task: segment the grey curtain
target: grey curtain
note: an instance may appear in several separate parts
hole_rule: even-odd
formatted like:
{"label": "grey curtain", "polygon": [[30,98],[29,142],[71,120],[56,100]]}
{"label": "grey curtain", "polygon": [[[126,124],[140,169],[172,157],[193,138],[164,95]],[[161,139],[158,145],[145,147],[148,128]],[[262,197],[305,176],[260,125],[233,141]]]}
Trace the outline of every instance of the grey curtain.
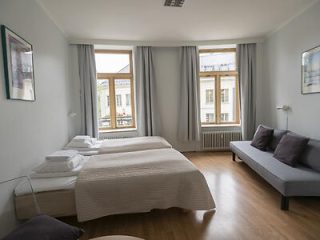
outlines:
{"label": "grey curtain", "polygon": [[256,56],[256,44],[241,44],[237,46],[237,63],[239,76],[240,94],[241,117],[241,121],[242,135],[243,140],[251,140],[255,132],[256,118]]}
{"label": "grey curtain", "polygon": [[93,137],[98,137],[97,109],[96,88],[96,70],[94,50],[94,45],[78,45],[78,58],[79,72],[81,95],[82,129],[82,133]]}
{"label": "grey curtain", "polygon": [[180,107],[178,127],[178,139],[184,141],[200,141],[200,104],[199,81],[199,58],[198,51],[197,47],[191,46],[187,46],[185,47],[181,47],[181,63],[180,90]]}
{"label": "grey curtain", "polygon": [[156,83],[153,62],[152,47],[135,47],[135,75],[136,85],[137,117],[137,126],[138,132],[140,136],[154,136],[160,134],[160,121],[158,113],[159,113],[158,109],[156,93]]}

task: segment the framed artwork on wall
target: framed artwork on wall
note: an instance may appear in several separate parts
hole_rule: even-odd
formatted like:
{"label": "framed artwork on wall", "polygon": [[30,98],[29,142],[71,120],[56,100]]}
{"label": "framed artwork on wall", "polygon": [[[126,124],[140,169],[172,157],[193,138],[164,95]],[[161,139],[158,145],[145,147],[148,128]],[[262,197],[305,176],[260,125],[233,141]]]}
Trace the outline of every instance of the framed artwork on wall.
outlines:
{"label": "framed artwork on wall", "polygon": [[33,50],[32,45],[5,26],[1,24],[1,33],[3,52],[4,71],[5,75],[6,85],[7,98],[9,99],[29,101],[35,101],[35,82],[34,78],[33,55]]}
{"label": "framed artwork on wall", "polygon": [[302,56],[302,94],[319,93],[320,91],[320,46],[318,46],[303,53]]}

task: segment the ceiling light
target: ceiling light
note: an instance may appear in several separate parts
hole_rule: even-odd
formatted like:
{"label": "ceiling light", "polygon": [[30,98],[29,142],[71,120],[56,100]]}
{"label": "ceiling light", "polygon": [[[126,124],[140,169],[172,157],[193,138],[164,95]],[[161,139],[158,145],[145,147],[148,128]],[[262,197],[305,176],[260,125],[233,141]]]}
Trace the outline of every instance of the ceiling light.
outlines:
{"label": "ceiling light", "polygon": [[184,3],[185,0],[165,0],[164,6],[173,7],[182,7]]}

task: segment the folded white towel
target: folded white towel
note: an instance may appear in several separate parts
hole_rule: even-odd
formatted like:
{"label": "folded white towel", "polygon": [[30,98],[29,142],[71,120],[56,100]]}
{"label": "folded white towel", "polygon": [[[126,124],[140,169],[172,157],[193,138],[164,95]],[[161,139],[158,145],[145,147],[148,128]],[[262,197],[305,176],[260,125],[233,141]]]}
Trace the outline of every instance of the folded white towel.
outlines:
{"label": "folded white towel", "polygon": [[46,155],[46,160],[49,161],[68,161],[72,158],[78,154],[78,151],[74,150],[59,150],[61,151],[57,151],[47,156]]}
{"label": "folded white towel", "polygon": [[91,139],[88,140],[87,138],[84,142],[72,141],[68,144],[67,145],[66,147],[69,148],[90,148],[94,146],[94,145],[91,140]]}
{"label": "folded white towel", "polygon": [[32,171],[39,173],[43,173],[62,172],[66,172],[71,171],[79,165],[83,159],[83,156],[78,154],[79,155],[77,155],[69,160],[70,161],[46,161],[38,166]]}
{"label": "folded white towel", "polygon": [[77,176],[81,170],[83,166],[83,164],[80,164],[79,166],[70,171],[64,172],[48,172],[46,173],[32,172],[30,175],[31,178],[53,178],[66,177]]}
{"label": "folded white towel", "polygon": [[79,141],[86,139],[91,139],[91,137],[87,135],[78,135],[74,137],[73,140],[81,140]]}

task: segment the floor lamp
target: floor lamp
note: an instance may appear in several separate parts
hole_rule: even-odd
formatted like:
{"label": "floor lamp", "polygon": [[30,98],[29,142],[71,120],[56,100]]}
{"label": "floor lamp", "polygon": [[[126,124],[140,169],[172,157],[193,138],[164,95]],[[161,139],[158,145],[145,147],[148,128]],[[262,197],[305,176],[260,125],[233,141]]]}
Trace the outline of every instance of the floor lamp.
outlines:
{"label": "floor lamp", "polygon": [[286,114],[286,130],[288,130],[288,113],[290,109],[290,106],[286,105],[281,105],[283,106],[277,106],[277,110],[281,110],[285,112]]}

